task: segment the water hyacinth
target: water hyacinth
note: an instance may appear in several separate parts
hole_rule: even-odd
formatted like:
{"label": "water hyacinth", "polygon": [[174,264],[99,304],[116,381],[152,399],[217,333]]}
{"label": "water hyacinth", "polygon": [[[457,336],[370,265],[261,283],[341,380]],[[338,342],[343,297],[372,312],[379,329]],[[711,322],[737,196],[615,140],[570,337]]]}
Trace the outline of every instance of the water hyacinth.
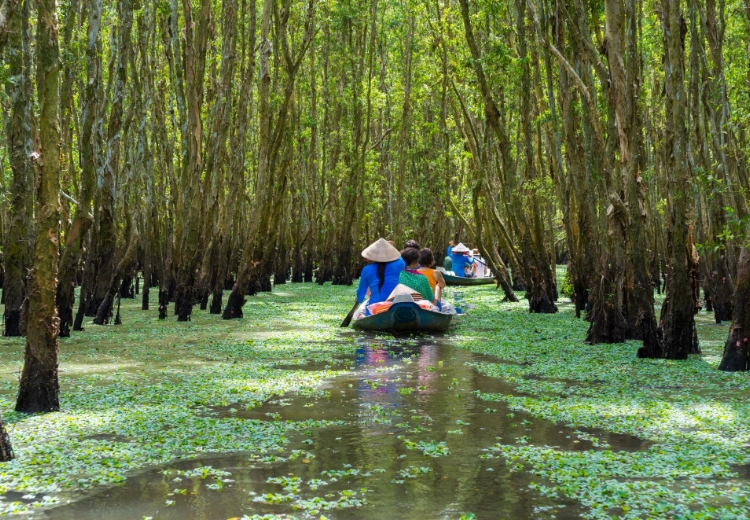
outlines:
{"label": "water hyacinth", "polygon": [[[582,343],[587,323],[575,319],[568,304],[556,315],[528,315],[525,304],[501,303],[492,288],[462,290],[475,307],[444,340],[472,355],[433,359],[412,339],[381,337],[373,340],[337,329],[346,288],[300,286],[250,299],[245,320],[226,322],[200,313],[188,324],[155,321],[154,317],[125,307],[132,319],[122,327],[92,327],[62,343],[63,409],[58,413],[26,417],[13,412],[14,374],[0,374],[0,404],[19,458],[0,466],[0,494],[20,492],[23,499],[0,498],[0,515],[23,514],[57,506],[98,486],[121,484],[142,468],[198,458],[192,468],[165,468],[161,473],[169,485],[161,506],[178,512],[194,488],[218,495],[249,492],[237,484],[242,477],[202,458],[209,454],[245,453],[253,463],[268,467],[271,475],[250,491],[252,508],[281,508],[236,511],[236,518],[314,518],[351,508],[376,508],[391,499],[383,489],[433,486],[454,476],[435,474],[441,464],[483,467],[482,473],[520,476],[514,492],[531,492],[535,517],[550,518],[578,503],[580,516],[594,519],[664,517],[687,518],[744,518],[750,516],[750,492],[744,467],[749,466],[750,406],[745,398],[750,388],[748,375],[717,372],[725,329],[699,324],[703,354],[681,362],[636,359],[637,343],[589,346]],[[384,468],[357,464],[320,465],[321,439],[346,452],[349,427],[376,435],[389,435],[401,454]],[[364,341],[377,341],[383,353],[418,348],[388,362],[374,358],[371,369],[353,380],[351,360]],[[6,366],[20,367],[21,342],[3,338],[0,359]],[[336,412],[347,394],[373,397],[353,403],[350,416]],[[287,409],[305,409],[319,418],[288,420]],[[427,398],[446,403],[449,413],[421,407]],[[291,464],[310,471],[290,475],[275,469]],[[491,441],[474,446],[479,426]],[[474,398],[474,415],[458,414]],[[393,408],[381,395],[409,405]],[[539,437],[542,428],[559,434]],[[443,393],[435,393],[436,382],[443,382]],[[466,511],[463,518],[482,518]],[[256,417],[246,415],[262,405]]]}

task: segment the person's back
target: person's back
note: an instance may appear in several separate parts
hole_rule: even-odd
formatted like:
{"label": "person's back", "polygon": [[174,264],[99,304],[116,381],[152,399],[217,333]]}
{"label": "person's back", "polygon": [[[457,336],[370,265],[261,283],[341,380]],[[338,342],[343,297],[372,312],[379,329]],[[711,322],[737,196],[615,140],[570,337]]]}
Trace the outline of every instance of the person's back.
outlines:
{"label": "person's back", "polygon": [[360,287],[357,293],[357,298],[360,302],[364,300],[368,287],[370,292],[369,304],[379,303],[386,300],[391,293],[399,283],[400,275],[405,266],[404,260],[400,259],[384,264],[382,285],[378,272],[379,263],[368,264],[362,269]]}
{"label": "person's back", "polygon": [[419,259],[420,254],[418,250],[407,248],[401,252],[402,257],[406,265],[406,269],[400,273],[399,283],[400,283],[420,293],[424,299],[430,302],[434,300],[434,293],[426,276],[417,271],[418,267]]}
{"label": "person's back", "polygon": [[431,288],[434,293],[437,283],[435,276],[435,270],[431,268],[425,267],[421,267],[417,270],[426,277]]}
{"label": "person's back", "polygon": [[475,266],[476,264],[475,276],[478,278],[482,278],[486,276],[486,265],[484,262],[483,258],[478,256],[474,256]]}
{"label": "person's back", "polygon": [[474,276],[478,278],[483,278],[488,276],[487,264],[484,259],[481,255],[478,249],[474,249],[472,252],[475,268]]}
{"label": "person's back", "polygon": [[432,302],[434,299],[434,293],[426,276],[417,272],[410,272],[409,270],[405,270],[400,273],[399,283],[400,283],[420,293],[424,299]]}
{"label": "person's back", "polygon": [[456,276],[461,277],[465,277],[465,267],[467,262],[467,258],[462,255],[456,254],[451,255],[453,271]]}
{"label": "person's back", "polygon": [[371,262],[362,269],[359,283],[356,294],[357,302],[361,304],[370,296],[369,303],[373,304],[385,301],[398,284],[399,276],[405,265],[398,250],[391,244],[381,238],[362,252],[362,257]]}
{"label": "person's back", "polygon": [[457,277],[466,277],[465,270],[467,265],[471,265],[473,263],[473,259],[465,255],[470,251],[463,244],[459,244],[453,248],[451,257],[453,266],[453,271]]}
{"label": "person's back", "polygon": [[446,256],[443,262],[443,266],[446,272],[449,272],[453,270],[453,264],[451,256]]}

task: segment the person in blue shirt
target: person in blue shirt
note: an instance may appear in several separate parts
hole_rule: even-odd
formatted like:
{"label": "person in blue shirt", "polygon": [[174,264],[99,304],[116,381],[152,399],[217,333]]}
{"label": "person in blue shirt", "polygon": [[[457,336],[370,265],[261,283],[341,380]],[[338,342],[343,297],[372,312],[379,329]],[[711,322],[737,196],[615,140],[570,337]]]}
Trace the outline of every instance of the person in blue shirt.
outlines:
{"label": "person in blue shirt", "polygon": [[453,241],[450,241],[448,247],[446,251],[446,256],[443,262],[443,266],[446,272],[451,272],[453,269],[452,254],[454,243]]}
{"label": "person in blue shirt", "polygon": [[461,243],[452,248],[452,252],[451,256],[453,267],[453,271],[457,277],[473,277],[473,272],[466,273],[467,267],[468,265],[470,270],[475,259],[468,257],[469,249]]}
{"label": "person in blue shirt", "polygon": [[373,263],[366,265],[362,270],[356,295],[359,303],[365,302],[369,291],[369,305],[385,301],[398,284],[401,272],[405,269],[406,265],[399,251],[391,244],[381,238],[363,251],[362,256]]}

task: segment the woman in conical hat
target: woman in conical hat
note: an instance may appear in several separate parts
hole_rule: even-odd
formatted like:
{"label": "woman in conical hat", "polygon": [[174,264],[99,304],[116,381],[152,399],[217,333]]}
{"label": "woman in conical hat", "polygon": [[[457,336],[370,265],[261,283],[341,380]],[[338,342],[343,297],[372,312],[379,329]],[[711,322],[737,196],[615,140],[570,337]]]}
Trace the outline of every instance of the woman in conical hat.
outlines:
{"label": "woman in conical hat", "polygon": [[[460,243],[453,248],[451,258],[453,262],[453,270],[456,276],[463,277],[473,277],[473,268],[474,258],[468,257],[469,249],[462,243]],[[467,273],[467,268],[469,272]]]}
{"label": "woman in conical hat", "polygon": [[400,253],[395,247],[382,238],[369,246],[361,253],[364,258],[372,262],[363,268],[357,292],[357,302],[363,303],[369,290],[370,295],[369,304],[379,303],[386,300],[399,282],[399,276],[405,265]]}

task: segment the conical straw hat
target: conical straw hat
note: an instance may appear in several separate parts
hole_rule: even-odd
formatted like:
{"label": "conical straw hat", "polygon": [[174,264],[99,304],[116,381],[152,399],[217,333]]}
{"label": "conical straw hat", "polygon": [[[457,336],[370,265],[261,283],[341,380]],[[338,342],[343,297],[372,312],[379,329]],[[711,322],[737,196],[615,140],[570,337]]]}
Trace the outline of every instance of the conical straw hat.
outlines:
{"label": "conical straw hat", "polygon": [[463,243],[459,243],[459,244],[453,247],[452,251],[455,253],[465,253],[469,252],[469,250]]}
{"label": "conical straw hat", "polygon": [[382,238],[372,244],[363,251],[361,252],[363,257],[369,260],[377,262],[391,262],[397,260],[401,256],[399,251],[385,240]]}

